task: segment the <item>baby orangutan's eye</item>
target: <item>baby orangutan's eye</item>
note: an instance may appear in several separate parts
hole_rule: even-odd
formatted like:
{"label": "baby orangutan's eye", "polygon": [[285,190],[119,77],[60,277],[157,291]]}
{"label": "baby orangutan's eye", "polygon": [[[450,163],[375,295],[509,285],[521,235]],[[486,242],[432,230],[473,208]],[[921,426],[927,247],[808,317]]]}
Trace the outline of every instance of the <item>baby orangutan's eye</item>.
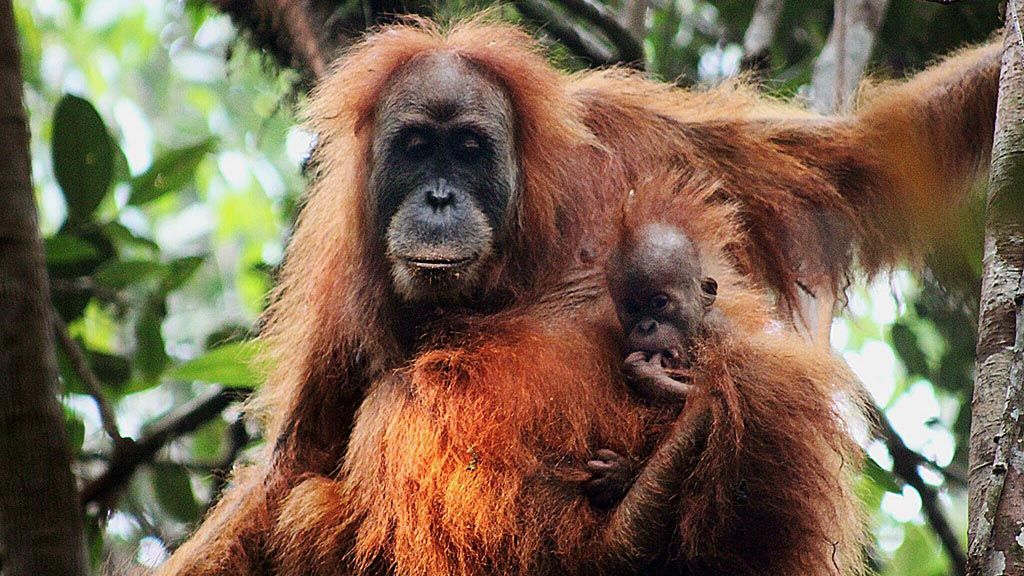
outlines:
{"label": "baby orangutan's eye", "polygon": [[664,294],[659,294],[652,297],[650,302],[653,309],[661,309],[668,305],[670,299]]}

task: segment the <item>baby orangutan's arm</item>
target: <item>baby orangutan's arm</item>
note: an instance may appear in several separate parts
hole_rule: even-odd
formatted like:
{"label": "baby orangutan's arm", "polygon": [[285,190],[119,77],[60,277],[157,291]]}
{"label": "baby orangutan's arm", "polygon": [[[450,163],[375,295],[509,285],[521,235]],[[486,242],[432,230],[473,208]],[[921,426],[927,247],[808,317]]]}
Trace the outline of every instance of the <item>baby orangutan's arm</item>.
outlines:
{"label": "baby orangutan's arm", "polygon": [[679,503],[683,495],[683,484],[705,446],[710,429],[711,412],[702,401],[698,409],[684,411],[666,438],[647,462],[623,499],[611,513],[600,535],[602,551],[594,557],[595,569],[602,573],[639,573],[664,551],[672,536],[672,525],[678,518]]}

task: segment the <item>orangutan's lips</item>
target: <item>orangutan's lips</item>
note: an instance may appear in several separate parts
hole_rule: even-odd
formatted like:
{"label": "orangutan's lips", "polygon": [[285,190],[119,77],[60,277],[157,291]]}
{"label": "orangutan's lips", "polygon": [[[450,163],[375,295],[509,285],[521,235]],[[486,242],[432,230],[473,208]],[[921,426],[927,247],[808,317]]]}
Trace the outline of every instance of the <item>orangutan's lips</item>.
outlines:
{"label": "orangutan's lips", "polygon": [[435,271],[453,270],[464,267],[475,260],[476,256],[467,257],[454,259],[444,258],[429,259],[425,258],[410,258],[404,259],[408,264],[418,269],[424,270]]}

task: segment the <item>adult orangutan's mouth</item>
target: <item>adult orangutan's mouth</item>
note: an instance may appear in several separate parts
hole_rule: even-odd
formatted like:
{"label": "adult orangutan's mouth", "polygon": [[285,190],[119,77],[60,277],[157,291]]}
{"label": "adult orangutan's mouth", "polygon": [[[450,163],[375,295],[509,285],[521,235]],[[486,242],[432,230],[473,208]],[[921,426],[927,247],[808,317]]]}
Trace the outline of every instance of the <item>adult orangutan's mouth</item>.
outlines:
{"label": "adult orangutan's mouth", "polygon": [[433,271],[437,271],[452,270],[465,267],[471,263],[476,259],[476,255],[460,258],[404,258],[405,262],[417,269]]}

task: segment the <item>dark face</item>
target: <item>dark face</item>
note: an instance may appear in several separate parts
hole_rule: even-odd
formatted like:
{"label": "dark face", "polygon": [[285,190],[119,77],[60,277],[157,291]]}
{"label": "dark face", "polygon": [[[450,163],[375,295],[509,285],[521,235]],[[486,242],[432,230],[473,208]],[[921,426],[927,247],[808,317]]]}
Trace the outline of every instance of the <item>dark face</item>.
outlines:
{"label": "dark face", "polygon": [[378,107],[369,188],[375,207],[380,232],[384,237],[396,292],[404,299],[415,302],[441,302],[462,300],[478,286],[482,273],[497,250],[507,230],[518,187],[512,107],[503,90],[470,63],[452,54],[433,54],[409,63],[387,90]]}
{"label": "dark face", "polygon": [[607,270],[609,287],[629,350],[653,353],[665,351],[674,351],[682,355],[694,332],[701,324],[717,293],[717,283],[711,277],[702,277],[698,254],[692,242],[682,231],[668,225],[652,224],[644,227],[638,232],[635,245],[618,245],[609,260]]}

